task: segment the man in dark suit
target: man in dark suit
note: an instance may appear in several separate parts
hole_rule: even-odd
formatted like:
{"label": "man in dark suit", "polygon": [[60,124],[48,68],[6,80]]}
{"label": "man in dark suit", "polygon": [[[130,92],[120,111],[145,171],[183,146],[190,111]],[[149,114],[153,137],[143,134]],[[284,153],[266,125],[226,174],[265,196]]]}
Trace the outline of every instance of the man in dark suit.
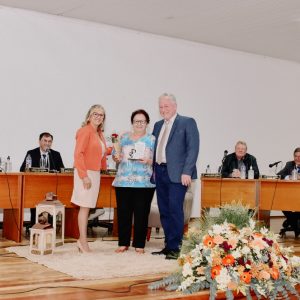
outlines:
{"label": "man in dark suit", "polygon": [[154,158],[154,170],[152,180],[156,185],[157,198],[161,222],[164,230],[165,238],[165,248],[157,252],[151,252],[155,255],[165,254],[167,259],[177,259],[179,255],[183,234],[184,222],[183,203],[186,191],[192,180],[197,178],[196,164],[199,151],[199,134],[196,122],[193,118],[177,115],[177,104],[174,95],[165,93],[159,97],[159,109],[163,120],[155,123],[153,133],[156,138]]}
{"label": "man in dark suit", "polygon": [[[290,179],[290,177],[292,173],[292,171],[296,169],[298,174],[298,179],[300,176],[300,147],[297,147],[294,151],[294,160],[292,161],[288,161],[285,166],[281,171],[277,173],[281,178],[282,179]],[[298,237],[300,233],[300,212],[284,211],[283,212],[286,217],[288,221],[283,224],[284,227],[283,232],[287,231],[290,229],[294,231],[295,233],[295,237]]]}
{"label": "man in dark suit", "polygon": [[[28,151],[25,156],[24,160],[20,168],[20,172],[24,172],[26,167],[26,159],[29,154],[31,158],[31,167],[41,167],[41,162],[43,163],[43,167],[47,168],[51,171],[55,171],[59,172],[61,168],[64,168],[64,166],[60,153],[51,149],[52,144],[53,140],[53,136],[47,132],[42,132],[39,137],[39,147]],[[31,208],[31,226],[35,224],[36,212],[35,208]]]}
{"label": "man in dark suit", "polygon": [[225,178],[233,177],[234,178],[241,178],[241,171],[242,167],[244,167],[245,173],[245,178],[247,178],[248,171],[253,168],[254,174],[254,178],[257,179],[259,178],[259,170],[256,159],[253,155],[247,153],[247,144],[243,141],[238,141],[235,146],[235,152],[232,153],[226,156],[221,169],[222,177]]}

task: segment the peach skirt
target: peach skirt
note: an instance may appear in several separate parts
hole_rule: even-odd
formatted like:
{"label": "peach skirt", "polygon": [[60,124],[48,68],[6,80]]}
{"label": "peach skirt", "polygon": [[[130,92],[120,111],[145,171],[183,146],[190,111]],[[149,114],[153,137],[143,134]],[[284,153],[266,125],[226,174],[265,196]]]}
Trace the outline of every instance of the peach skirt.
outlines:
{"label": "peach skirt", "polygon": [[100,171],[96,171],[88,170],[87,173],[89,178],[91,179],[92,185],[90,189],[84,189],[82,179],[80,178],[76,169],[74,169],[74,183],[73,192],[71,200],[72,203],[82,207],[95,208],[96,206],[100,185]]}

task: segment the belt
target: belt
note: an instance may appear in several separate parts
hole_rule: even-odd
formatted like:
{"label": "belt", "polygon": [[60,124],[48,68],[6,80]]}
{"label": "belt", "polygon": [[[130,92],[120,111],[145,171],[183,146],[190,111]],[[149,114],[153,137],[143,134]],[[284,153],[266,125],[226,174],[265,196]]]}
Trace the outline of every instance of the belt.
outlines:
{"label": "belt", "polygon": [[155,163],[159,166],[163,166],[166,167],[167,165],[167,163]]}

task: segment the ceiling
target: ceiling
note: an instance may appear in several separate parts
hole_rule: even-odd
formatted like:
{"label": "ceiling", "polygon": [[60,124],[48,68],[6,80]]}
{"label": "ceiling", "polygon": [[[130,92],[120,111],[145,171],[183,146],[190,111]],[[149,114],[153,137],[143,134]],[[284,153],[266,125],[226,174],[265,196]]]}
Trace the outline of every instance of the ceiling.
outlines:
{"label": "ceiling", "polygon": [[300,0],[0,0],[0,5],[31,10],[56,15],[112,25],[149,33],[178,38],[241,51],[288,60],[300,63]]}

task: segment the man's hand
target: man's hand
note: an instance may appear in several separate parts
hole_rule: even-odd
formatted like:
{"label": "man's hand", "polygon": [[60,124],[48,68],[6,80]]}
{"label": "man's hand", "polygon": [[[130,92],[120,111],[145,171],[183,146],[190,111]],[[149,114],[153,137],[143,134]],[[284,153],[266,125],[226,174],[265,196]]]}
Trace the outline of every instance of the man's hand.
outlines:
{"label": "man's hand", "polygon": [[187,186],[189,186],[191,183],[191,176],[189,175],[183,174],[182,173],[181,178],[182,185]]}
{"label": "man's hand", "polygon": [[89,177],[85,177],[82,179],[83,183],[84,189],[90,189],[92,185],[91,180]]}

